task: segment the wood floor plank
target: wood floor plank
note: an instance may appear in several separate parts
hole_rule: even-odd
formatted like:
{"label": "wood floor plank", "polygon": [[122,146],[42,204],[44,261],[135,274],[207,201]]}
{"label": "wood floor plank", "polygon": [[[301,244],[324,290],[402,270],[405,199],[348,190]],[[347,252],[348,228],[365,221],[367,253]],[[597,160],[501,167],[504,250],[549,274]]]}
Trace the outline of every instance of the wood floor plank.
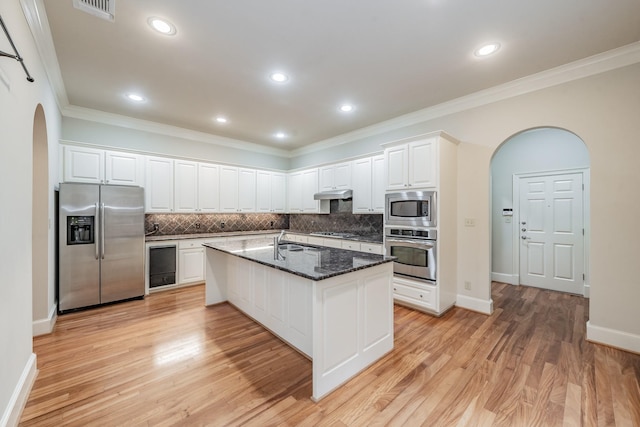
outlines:
{"label": "wood floor plank", "polygon": [[227,303],[205,308],[202,285],[156,293],[142,299],[59,316],[54,333],[33,339],[39,372],[20,421],[21,426],[151,425],[156,426],[392,426],[541,426],[564,425],[603,426],[640,426],[640,356],[585,341],[589,302],[582,297],[527,287],[493,283],[492,290],[495,312],[490,316],[454,308],[439,319],[401,306],[394,306],[395,350],[319,402],[311,401],[311,362]]}

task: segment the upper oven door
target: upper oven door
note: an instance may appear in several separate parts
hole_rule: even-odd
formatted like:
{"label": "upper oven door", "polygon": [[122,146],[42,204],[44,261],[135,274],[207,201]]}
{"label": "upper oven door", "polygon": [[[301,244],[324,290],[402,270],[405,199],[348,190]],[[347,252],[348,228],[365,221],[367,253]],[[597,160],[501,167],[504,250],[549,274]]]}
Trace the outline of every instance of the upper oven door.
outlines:
{"label": "upper oven door", "polygon": [[425,191],[421,192],[413,191],[412,192],[390,193],[386,195],[385,212],[385,224],[390,225],[420,226],[427,227],[433,227],[437,225],[436,220],[436,193],[432,191]]}

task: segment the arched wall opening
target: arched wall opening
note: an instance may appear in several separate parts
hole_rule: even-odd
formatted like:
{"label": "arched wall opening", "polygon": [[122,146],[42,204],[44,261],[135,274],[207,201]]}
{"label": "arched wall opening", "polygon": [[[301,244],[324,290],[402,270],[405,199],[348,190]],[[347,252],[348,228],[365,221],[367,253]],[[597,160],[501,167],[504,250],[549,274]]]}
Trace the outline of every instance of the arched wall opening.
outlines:
{"label": "arched wall opening", "polygon": [[34,115],[33,128],[32,191],[32,304],[33,320],[46,319],[49,315],[49,277],[49,257],[48,253],[49,245],[49,225],[48,205],[49,201],[48,188],[49,171],[48,160],[48,146],[46,120],[43,107],[39,104],[36,108]]}
{"label": "arched wall opening", "polygon": [[[504,214],[503,209],[513,209],[517,213],[517,189],[514,189],[514,177],[530,174],[556,173],[560,171],[587,170],[587,179],[585,183],[585,196],[583,206],[585,217],[585,268],[588,272],[589,230],[589,189],[588,172],[590,165],[590,156],[586,145],[580,137],[565,129],[550,127],[539,127],[522,131],[508,138],[494,151],[490,165],[491,195],[491,280],[518,285],[520,283],[518,238],[517,217]],[[588,286],[585,292],[588,296]]]}

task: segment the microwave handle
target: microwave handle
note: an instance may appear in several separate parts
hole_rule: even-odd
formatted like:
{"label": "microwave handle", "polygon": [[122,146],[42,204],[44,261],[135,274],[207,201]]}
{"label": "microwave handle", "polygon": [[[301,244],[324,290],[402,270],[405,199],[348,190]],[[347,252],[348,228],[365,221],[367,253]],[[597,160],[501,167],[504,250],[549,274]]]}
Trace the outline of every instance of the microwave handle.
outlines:
{"label": "microwave handle", "polygon": [[435,247],[435,241],[429,240],[422,240],[400,239],[388,238],[387,237],[386,242],[397,243],[407,243],[415,245],[423,246],[430,249]]}

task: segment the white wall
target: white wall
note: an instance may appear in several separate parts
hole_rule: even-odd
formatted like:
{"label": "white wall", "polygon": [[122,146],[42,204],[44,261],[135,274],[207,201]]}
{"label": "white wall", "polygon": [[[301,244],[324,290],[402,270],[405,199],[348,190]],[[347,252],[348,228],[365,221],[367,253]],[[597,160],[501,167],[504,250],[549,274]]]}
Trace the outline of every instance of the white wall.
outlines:
{"label": "white wall", "polygon": [[73,118],[63,117],[62,140],[79,142],[118,149],[129,149],[151,154],[157,154],[206,161],[240,165],[250,167],[281,170],[289,170],[290,159],[286,156],[252,151],[246,149],[220,145],[173,136],[164,135],[156,132],[131,129],[126,127]]}
{"label": "white wall", "polygon": [[[640,267],[637,257],[640,252],[640,228],[635,226],[637,214],[640,210],[640,198],[632,197],[640,186],[640,172],[637,161],[640,154],[640,63],[621,68],[427,121],[421,124],[330,148],[318,154],[325,161],[341,159],[344,153],[354,153],[359,145],[366,151],[372,151],[372,139],[388,141],[430,131],[443,130],[462,141],[459,147],[458,254],[458,294],[467,297],[490,300],[491,239],[490,228],[490,162],[496,148],[510,137],[524,130],[540,127],[556,127],[566,129],[578,135],[586,145],[591,159],[591,261],[591,279],[589,337],[608,344],[640,352],[640,286],[638,282]],[[312,154],[305,154],[292,159],[292,167],[302,167],[313,162]],[[476,218],[476,227],[463,227],[463,218]],[[472,282],[472,290],[467,292],[462,285],[466,281]]]}
{"label": "white wall", "polygon": [[[35,356],[32,352],[32,254],[32,210],[32,138],[34,113],[39,102],[44,107],[47,124],[47,132],[50,143],[58,139],[61,120],[52,92],[48,84],[23,13],[17,0],[0,2],[0,13],[27,67],[35,80],[34,84],[27,82],[23,70],[17,61],[7,58],[0,58],[0,75],[5,76],[8,84],[0,80],[0,175],[2,183],[0,187],[0,276],[2,280],[0,287],[0,425],[13,424],[16,420],[22,399],[26,397],[30,382],[35,374]],[[12,52],[11,46],[0,31],[0,50]],[[49,278],[49,287],[53,290],[53,269]],[[50,252],[50,262],[53,266],[53,252]],[[52,203],[48,212],[53,215]],[[54,237],[52,229],[49,236]],[[53,192],[51,187],[51,201]]]}
{"label": "white wall", "polygon": [[500,146],[495,153],[491,162],[492,225],[492,273],[494,277],[498,276],[508,283],[513,283],[507,279],[512,278],[517,273],[513,268],[513,224],[505,221],[510,218],[502,215],[502,208],[513,208],[513,175],[517,174],[533,172],[583,168],[589,167],[589,155],[586,147],[580,138],[574,134],[565,130],[550,128],[540,128],[523,132],[514,136]]}

